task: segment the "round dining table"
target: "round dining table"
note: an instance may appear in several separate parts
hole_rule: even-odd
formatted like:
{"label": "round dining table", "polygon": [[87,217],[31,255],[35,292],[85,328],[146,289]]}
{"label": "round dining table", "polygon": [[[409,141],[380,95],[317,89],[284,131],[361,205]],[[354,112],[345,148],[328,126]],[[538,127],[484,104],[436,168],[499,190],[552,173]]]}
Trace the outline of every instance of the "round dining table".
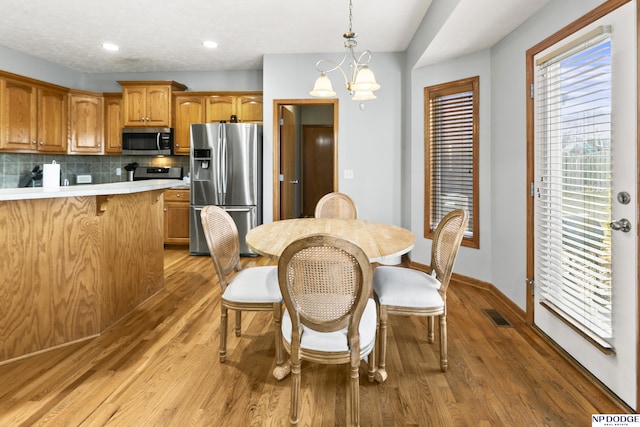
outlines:
{"label": "round dining table", "polygon": [[246,236],[246,242],[249,247],[258,254],[269,258],[278,259],[286,247],[295,240],[313,234],[328,234],[349,240],[361,247],[371,262],[388,263],[394,263],[404,254],[408,253],[415,245],[415,237],[412,232],[399,226],[357,219],[327,218],[299,218],[276,221],[258,226],[250,230]]}

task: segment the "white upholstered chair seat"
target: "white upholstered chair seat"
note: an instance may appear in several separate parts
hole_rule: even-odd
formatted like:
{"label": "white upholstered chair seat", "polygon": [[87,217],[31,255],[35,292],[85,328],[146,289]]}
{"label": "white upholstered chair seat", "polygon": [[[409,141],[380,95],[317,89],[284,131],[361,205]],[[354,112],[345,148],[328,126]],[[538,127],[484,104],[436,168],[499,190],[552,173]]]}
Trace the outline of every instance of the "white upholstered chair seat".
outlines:
{"label": "white upholstered chair seat", "polygon": [[441,284],[436,278],[421,271],[405,267],[379,266],[374,270],[373,281],[373,287],[380,303],[389,306],[404,307],[433,308],[444,307],[444,302],[439,292]]}
{"label": "white upholstered chair seat", "polygon": [[227,287],[223,293],[222,298],[227,301],[238,302],[281,302],[282,298],[279,286],[276,266],[259,266],[241,270]]}
{"label": "white upholstered chair seat", "polygon": [[[303,326],[303,332],[301,338],[301,348],[304,349],[328,352],[345,352],[349,350],[347,340],[347,327],[335,332],[319,332]],[[372,350],[375,343],[377,318],[375,301],[370,298],[368,300],[359,325],[360,343],[360,355],[361,359],[365,358]],[[289,344],[291,344],[292,325],[290,315],[286,309],[283,314],[282,325],[282,332],[284,340]]]}

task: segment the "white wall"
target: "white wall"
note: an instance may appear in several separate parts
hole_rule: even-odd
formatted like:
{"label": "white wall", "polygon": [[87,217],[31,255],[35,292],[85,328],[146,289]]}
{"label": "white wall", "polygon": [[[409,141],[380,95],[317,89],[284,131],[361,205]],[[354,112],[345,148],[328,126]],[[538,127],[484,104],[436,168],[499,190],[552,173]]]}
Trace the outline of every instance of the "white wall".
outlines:
{"label": "white wall", "polygon": [[[350,195],[358,206],[359,216],[364,219],[400,225],[401,215],[400,192],[401,188],[401,170],[400,157],[402,140],[401,131],[403,117],[401,112],[402,100],[402,74],[404,53],[374,53],[370,66],[382,87],[376,94],[378,99],[370,101],[352,101],[348,95],[341,75],[334,72],[329,74],[339,99],[338,148],[339,190]],[[264,149],[264,222],[271,222],[273,218],[272,200],[273,196],[273,99],[311,99],[309,93],[318,74],[315,69],[315,62],[321,58],[340,60],[342,52],[333,54],[266,55],[264,59]],[[354,179],[343,179],[343,172],[346,168],[354,171]]]}
{"label": "white wall", "polygon": [[489,50],[442,63],[414,70],[412,74],[411,111],[411,150],[412,194],[410,199],[411,219],[411,229],[416,236],[416,245],[412,253],[412,260],[424,264],[430,264],[431,239],[424,239],[424,92],[425,87],[479,75],[480,83],[479,94],[480,108],[479,136],[480,146],[479,150],[480,194],[479,198],[480,240],[480,249],[461,247],[456,261],[455,272],[467,276],[484,281],[491,282],[492,238],[492,229],[491,150],[492,146],[491,127],[491,60]]}
{"label": "white wall", "polygon": [[524,310],[526,303],[525,283],[526,273],[526,199],[529,189],[526,179],[526,82],[525,51],[604,2],[600,0],[553,0],[529,20],[491,49],[492,73],[492,174],[491,178],[493,199],[491,208],[494,227],[493,240],[493,284]]}
{"label": "white wall", "polygon": [[[480,75],[480,249],[461,248],[455,267],[457,273],[491,283],[524,310],[526,306],[526,202],[529,188],[526,179],[526,79],[525,54],[528,49],[601,4],[603,0],[553,0],[535,15],[488,51],[478,53],[413,70],[410,90],[411,132],[409,143],[411,148],[412,197],[407,207],[411,212],[411,229],[418,238],[412,258],[419,262],[427,262],[431,242],[421,238],[423,225],[423,113],[423,87],[476,75]],[[410,60],[409,67],[419,59],[421,49],[432,33],[427,27],[437,26],[440,21],[439,13],[426,17],[408,51]],[[433,11],[450,10],[444,0],[434,0]]]}

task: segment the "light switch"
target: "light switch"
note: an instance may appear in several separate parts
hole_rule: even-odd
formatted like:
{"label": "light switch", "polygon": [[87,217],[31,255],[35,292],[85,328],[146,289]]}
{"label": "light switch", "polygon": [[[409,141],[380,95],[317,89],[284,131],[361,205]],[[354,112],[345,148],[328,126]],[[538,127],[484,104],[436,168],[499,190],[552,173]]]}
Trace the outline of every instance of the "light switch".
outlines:
{"label": "light switch", "polygon": [[347,179],[353,179],[354,177],[354,171],[350,169],[345,169],[344,172],[344,178]]}

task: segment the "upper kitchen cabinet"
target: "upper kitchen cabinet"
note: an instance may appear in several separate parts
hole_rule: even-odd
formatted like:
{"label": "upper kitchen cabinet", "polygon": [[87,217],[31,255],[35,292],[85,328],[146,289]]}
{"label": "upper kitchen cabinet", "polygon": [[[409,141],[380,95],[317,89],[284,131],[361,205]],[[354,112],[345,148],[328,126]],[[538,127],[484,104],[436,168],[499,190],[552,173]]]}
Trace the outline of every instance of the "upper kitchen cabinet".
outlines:
{"label": "upper kitchen cabinet", "polygon": [[244,93],[215,93],[207,96],[206,122],[211,122],[230,121],[232,115],[236,117],[239,122],[252,122],[262,123],[263,103],[262,92],[246,92]]}
{"label": "upper kitchen cabinet", "polygon": [[104,151],[103,136],[103,116],[104,102],[102,94],[73,90],[70,91],[69,110],[69,154],[102,154]]}
{"label": "upper kitchen cabinet", "polygon": [[232,115],[236,116],[238,122],[253,122],[262,123],[262,92],[185,92],[173,94],[173,121],[172,125],[174,129],[174,154],[190,155],[190,125],[194,123],[205,123],[225,121],[230,123]]}
{"label": "upper kitchen cabinet", "polygon": [[66,153],[67,145],[68,90],[64,88],[11,74],[12,73],[0,72],[0,151],[11,152],[27,152]]}
{"label": "upper kitchen cabinet", "polygon": [[172,91],[184,91],[187,87],[174,81],[120,81],[118,82],[123,88],[123,119],[125,127],[167,127],[171,126],[171,109]]}
{"label": "upper kitchen cabinet", "polygon": [[193,123],[204,123],[206,110],[205,97],[201,95],[182,94],[174,96],[173,126],[174,130],[174,154],[190,155],[190,125]]}
{"label": "upper kitchen cabinet", "polygon": [[123,126],[122,109],[122,93],[103,93],[104,103],[104,150],[106,154],[122,154],[122,130]]}

